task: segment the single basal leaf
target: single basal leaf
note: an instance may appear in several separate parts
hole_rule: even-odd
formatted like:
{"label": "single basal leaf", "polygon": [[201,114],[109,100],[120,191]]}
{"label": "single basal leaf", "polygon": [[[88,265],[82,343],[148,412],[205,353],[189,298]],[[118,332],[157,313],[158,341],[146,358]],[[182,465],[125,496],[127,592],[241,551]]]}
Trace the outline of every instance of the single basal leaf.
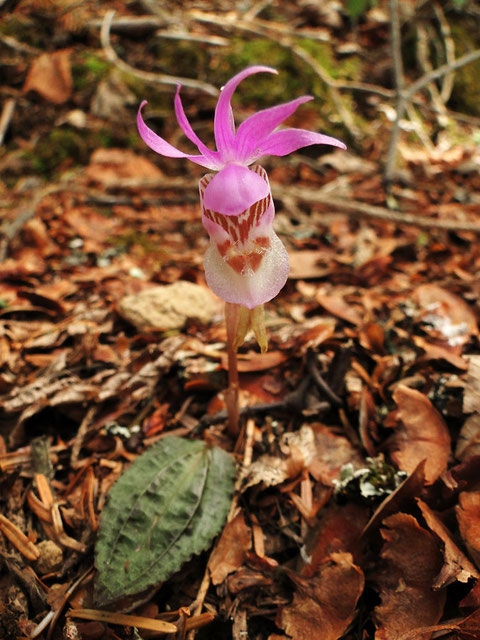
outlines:
{"label": "single basal leaf", "polygon": [[235,471],[234,459],[218,447],[211,447],[204,442],[187,440],[169,435],[140,456],[120,478],[111,490],[108,502],[103,512],[95,552],[95,562],[97,570],[96,599],[98,605],[106,605],[142,592],[166,580],[192,556],[206,549],[224,525],[231,502]]}

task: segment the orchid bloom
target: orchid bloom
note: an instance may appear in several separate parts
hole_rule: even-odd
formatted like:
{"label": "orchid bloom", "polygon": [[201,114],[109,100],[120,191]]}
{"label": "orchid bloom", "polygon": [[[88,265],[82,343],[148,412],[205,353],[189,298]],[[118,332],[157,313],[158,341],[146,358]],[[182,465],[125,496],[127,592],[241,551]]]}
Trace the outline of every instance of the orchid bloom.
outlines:
{"label": "orchid bloom", "polygon": [[267,174],[259,164],[248,168],[261,157],[267,155],[284,156],[300,148],[315,144],[326,144],[346,149],[345,145],[335,138],[302,129],[275,129],[302,104],[312,99],[312,96],[303,96],[284,104],[260,111],[247,118],[236,131],[230,102],[234,91],[240,82],[250,75],[261,72],[278,73],[275,69],[265,66],[251,66],[236,75],[222,88],[215,111],[214,132],[217,151],[210,150],[195,134],[185,114],[180,97],[180,84],[177,89],[174,103],[177,120],[186,137],[197,146],[200,155],[189,155],[174,147],[152,131],[142,119],[141,111],[146,101],[140,105],[137,118],[138,129],[142,138],[151,149],[164,156],[187,159],[217,173],[209,173],[200,180],[200,195],[203,225],[210,236],[210,243],[204,262],[206,280],[211,289],[225,301],[252,309],[274,298],[284,285],[288,276],[289,268],[286,249],[273,230],[274,208]]}

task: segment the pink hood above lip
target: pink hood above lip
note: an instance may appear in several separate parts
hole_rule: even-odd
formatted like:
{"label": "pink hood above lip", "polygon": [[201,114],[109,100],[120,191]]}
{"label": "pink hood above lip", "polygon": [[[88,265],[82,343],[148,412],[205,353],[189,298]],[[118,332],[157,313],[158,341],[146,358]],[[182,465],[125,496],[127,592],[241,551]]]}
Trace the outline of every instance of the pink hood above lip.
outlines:
{"label": "pink hood above lip", "polygon": [[203,198],[203,203],[206,208],[225,215],[238,215],[269,194],[269,185],[261,176],[246,167],[234,164],[229,164],[212,178],[205,191]]}

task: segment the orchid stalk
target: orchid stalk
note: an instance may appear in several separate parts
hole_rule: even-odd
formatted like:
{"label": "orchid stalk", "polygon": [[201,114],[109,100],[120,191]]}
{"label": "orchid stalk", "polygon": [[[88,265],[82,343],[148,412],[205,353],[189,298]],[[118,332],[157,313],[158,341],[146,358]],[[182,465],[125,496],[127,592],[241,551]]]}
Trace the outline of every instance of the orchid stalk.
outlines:
{"label": "orchid stalk", "polygon": [[[303,129],[277,127],[302,104],[313,99],[312,96],[303,96],[289,102],[257,112],[249,117],[236,130],[231,104],[232,95],[241,81],[253,74],[263,72],[277,74],[275,69],[259,65],[246,68],[228,81],[221,91],[216,107],[214,119],[215,151],[208,148],[194,132],[185,114],[180,96],[180,84],[177,89],[174,104],[177,121],[186,137],[198,147],[199,155],[186,154],[170,144],[151,130],[142,119],[143,100],[137,115],[137,124],[140,135],[148,146],[161,155],[174,158],[185,158],[212,171],[201,178],[199,186],[203,225],[211,239],[204,260],[205,278],[211,289],[226,302],[227,337],[229,358],[229,395],[235,398],[233,402],[226,402],[229,413],[229,428],[233,431],[238,430],[238,374],[236,370],[236,351],[250,328],[254,331],[262,351],[266,351],[267,343],[263,311],[263,304],[275,297],[283,287],[288,277],[289,267],[287,251],[273,229],[274,206],[267,174],[263,168],[255,162],[266,155],[283,156],[306,146],[322,144],[346,148],[342,142],[332,137]],[[237,402],[236,416],[230,406]]]}

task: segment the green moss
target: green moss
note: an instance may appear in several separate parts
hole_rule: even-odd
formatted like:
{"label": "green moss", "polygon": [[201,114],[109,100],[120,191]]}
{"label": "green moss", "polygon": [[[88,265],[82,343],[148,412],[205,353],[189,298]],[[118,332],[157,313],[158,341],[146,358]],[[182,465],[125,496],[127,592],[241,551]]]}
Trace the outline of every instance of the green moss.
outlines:
{"label": "green moss", "polygon": [[111,69],[111,64],[92,51],[84,51],[72,62],[72,75],[74,90],[82,90],[89,87],[95,88],[99,81],[106,77]]}
{"label": "green moss", "polygon": [[234,74],[251,65],[265,64],[275,68],[282,73],[280,78],[273,78],[268,74],[259,74],[252,78],[246,79],[242,84],[242,89],[236,97],[244,106],[254,104],[259,108],[263,108],[279,102],[287,101],[302,91],[303,83],[292,53],[285,48],[270,40],[259,38],[248,40],[233,37],[230,51],[223,59],[217,70],[219,80],[218,84],[223,84]]}
{"label": "green moss", "polygon": [[[342,124],[338,119],[335,106],[331,100],[329,92],[325,84],[308,64],[293,54],[291,50],[269,39],[256,38],[249,40],[239,39],[232,39],[231,51],[225,57],[218,71],[220,78],[224,83],[235,73],[250,65],[259,64],[267,64],[279,70],[279,76],[273,78],[268,74],[260,74],[242,83],[242,89],[234,98],[246,106],[255,105],[255,108],[265,108],[281,102],[286,102],[302,94],[310,94],[315,96],[315,101],[309,104],[309,108],[316,110],[325,125],[319,125],[327,132],[344,138],[346,134]],[[296,46],[303,49],[315,60],[335,79],[346,78],[358,78],[361,73],[361,59],[357,56],[348,56],[338,61],[330,44],[302,38],[295,41]],[[354,114],[359,126],[365,126],[356,112],[353,95],[343,91],[342,98],[346,106]]]}
{"label": "green moss", "polygon": [[145,254],[150,253],[161,254],[162,250],[152,237],[146,233],[142,233],[132,229],[120,235],[110,238],[109,243],[119,253],[127,252],[133,247],[140,247]]}
{"label": "green moss", "polygon": [[[456,71],[454,87],[451,98],[448,105],[455,110],[460,111],[473,116],[480,116],[480,86],[478,79],[480,76],[480,61],[478,60],[463,67]],[[478,31],[478,22],[458,18],[458,21],[451,25],[452,34],[455,42],[456,54],[457,58],[472,51],[480,46]]]}
{"label": "green moss", "polygon": [[90,155],[96,148],[116,146],[120,143],[110,129],[104,128],[97,130],[79,130],[65,125],[54,129],[47,134],[39,138],[32,152],[25,155],[29,159],[35,171],[49,178],[58,170],[67,166],[72,166],[88,164]]}
{"label": "green moss", "polygon": [[209,65],[209,57],[208,48],[198,43],[185,40],[168,39],[158,38],[153,38],[149,40],[150,45],[147,51],[152,54],[156,62],[153,71],[159,72],[192,78],[203,78]]}
{"label": "green moss", "polygon": [[39,139],[34,149],[32,157],[32,164],[35,170],[40,173],[47,176],[60,167],[69,158],[74,165],[88,160],[88,152],[85,139],[81,132],[69,127],[62,127],[51,130],[46,136]]}

